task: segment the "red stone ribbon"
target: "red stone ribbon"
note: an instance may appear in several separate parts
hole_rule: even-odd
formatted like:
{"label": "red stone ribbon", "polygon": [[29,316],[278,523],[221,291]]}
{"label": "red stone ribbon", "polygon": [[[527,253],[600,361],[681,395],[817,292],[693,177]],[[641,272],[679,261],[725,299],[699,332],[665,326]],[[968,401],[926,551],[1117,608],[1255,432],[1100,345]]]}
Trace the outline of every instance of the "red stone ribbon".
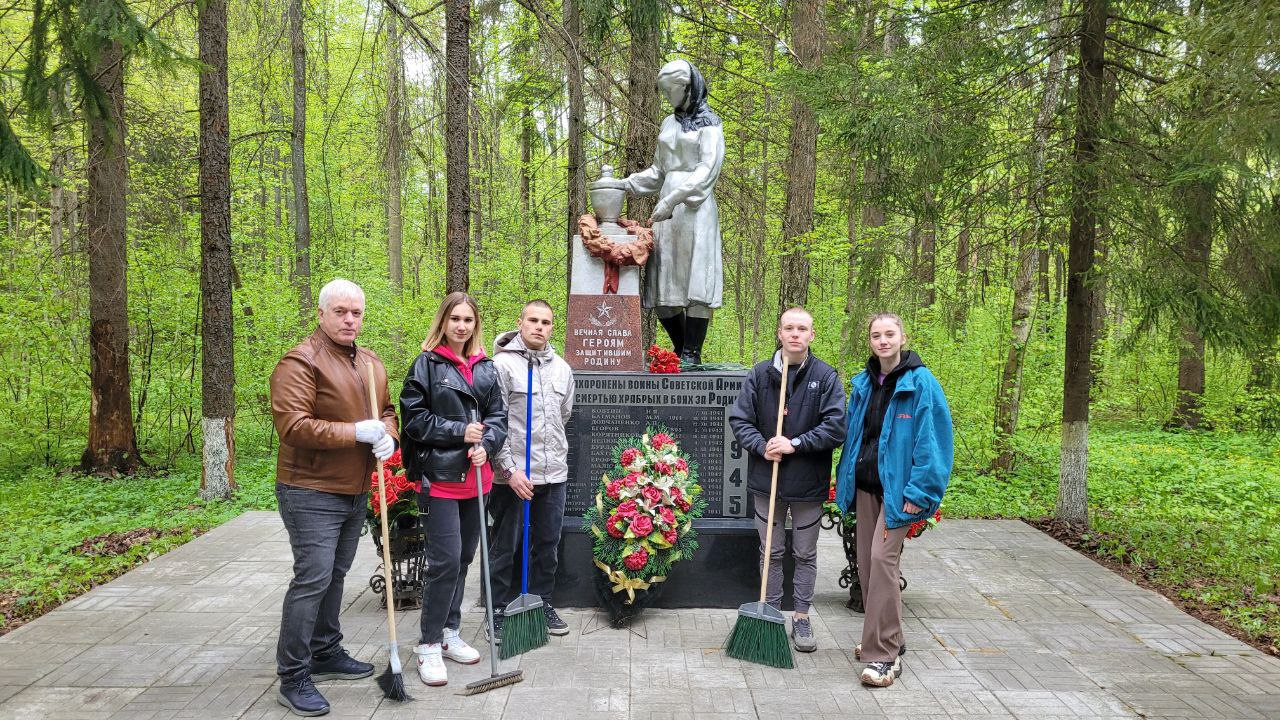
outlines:
{"label": "red stone ribbon", "polygon": [[619,219],[618,224],[624,228],[628,234],[637,237],[633,241],[618,243],[612,242],[600,232],[598,222],[594,215],[588,213],[580,216],[578,223],[579,234],[585,248],[593,256],[603,261],[605,265],[605,276],[603,294],[618,294],[621,266],[644,266],[653,248],[653,230],[633,220]]}

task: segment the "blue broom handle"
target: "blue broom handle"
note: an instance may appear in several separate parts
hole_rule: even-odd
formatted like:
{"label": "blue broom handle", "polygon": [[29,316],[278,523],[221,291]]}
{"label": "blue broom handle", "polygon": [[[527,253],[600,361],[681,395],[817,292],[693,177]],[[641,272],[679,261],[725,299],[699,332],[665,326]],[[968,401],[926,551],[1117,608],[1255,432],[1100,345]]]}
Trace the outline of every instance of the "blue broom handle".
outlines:
{"label": "blue broom handle", "polygon": [[[525,470],[526,478],[531,484],[531,445],[532,423],[532,404],[533,358],[530,354],[528,358],[528,366],[526,400],[526,425]],[[522,595],[528,593],[528,581],[530,546],[530,500],[525,499],[523,503],[523,548],[521,590]]]}

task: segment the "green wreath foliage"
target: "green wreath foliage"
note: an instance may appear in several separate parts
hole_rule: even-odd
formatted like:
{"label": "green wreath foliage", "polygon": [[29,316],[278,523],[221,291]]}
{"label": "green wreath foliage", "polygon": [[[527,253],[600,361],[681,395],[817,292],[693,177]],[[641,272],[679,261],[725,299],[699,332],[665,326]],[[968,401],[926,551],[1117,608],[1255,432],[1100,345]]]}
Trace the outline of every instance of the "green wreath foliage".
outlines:
{"label": "green wreath foliage", "polygon": [[[593,536],[593,555],[596,560],[629,579],[644,581],[665,577],[679,560],[691,557],[698,547],[692,520],[702,516],[706,506],[701,486],[697,484],[697,464],[679,446],[671,432],[663,426],[648,427],[642,436],[619,439],[612,451],[612,470],[601,478],[593,505],[583,516],[583,528]],[[644,536],[636,534],[634,524],[642,530],[647,527],[643,517],[653,529]],[[643,566],[637,561],[645,556]]]}

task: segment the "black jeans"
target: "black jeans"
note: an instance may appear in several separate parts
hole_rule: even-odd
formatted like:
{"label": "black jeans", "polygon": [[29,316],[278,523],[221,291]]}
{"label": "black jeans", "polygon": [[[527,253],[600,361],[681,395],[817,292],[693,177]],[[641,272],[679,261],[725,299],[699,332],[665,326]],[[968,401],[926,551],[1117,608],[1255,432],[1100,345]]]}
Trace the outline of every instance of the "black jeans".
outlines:
{"label": "black jeans", "polygon": [[428,567],[424,584],[422,609],[420,617],[420,644],[441,643],[444,627],[460,629],[461,607],[468,568],[474,558],[479,540],[479,513],[476,499],[457,500],[429,497],[426,526]]}
{"label": "black jeans", "polygon": [[[490,569],[495,603],[499,611],[516,598],[520,591],[523,554],[523,501],[506,485],[495,483],[488,507],[493,520],[490,554]],[[552,598],[558,562],[558,549],[566,499],[567,482],[535,486],[530,509],[530,547],[529,592],[549,604]]]}
{"label": "black jeans", "polygon": [[325,657],[339,650],[342,637],[339,622],[345,577],[353,562],[366,514],[367,493],[352,495],[331,493],[276,483],[275,490],[279,511],[288,534],[292,551],[294,576],[285,595],[277,651],[277,673],[286,678],[310,666],[313,657]]}

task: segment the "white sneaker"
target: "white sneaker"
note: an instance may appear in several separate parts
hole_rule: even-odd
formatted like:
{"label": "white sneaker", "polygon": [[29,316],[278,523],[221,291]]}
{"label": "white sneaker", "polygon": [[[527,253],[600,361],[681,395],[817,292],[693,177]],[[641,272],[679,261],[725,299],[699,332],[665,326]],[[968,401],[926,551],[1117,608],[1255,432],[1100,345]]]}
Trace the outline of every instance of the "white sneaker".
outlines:
{"label": "white sneaker", "polygon": [[444,628],[443,633],[443,656],[461,664],[471,665],[479,662],[481,656],[479,652],[463,640],[458,629]]}
{"label": "white sneaker", "polygon": [[424,684],[433,687],[447,685],[447,671],[443,661],[441,644],[420,644],[414,647],[414,652],[417,662],[418,675]]}

